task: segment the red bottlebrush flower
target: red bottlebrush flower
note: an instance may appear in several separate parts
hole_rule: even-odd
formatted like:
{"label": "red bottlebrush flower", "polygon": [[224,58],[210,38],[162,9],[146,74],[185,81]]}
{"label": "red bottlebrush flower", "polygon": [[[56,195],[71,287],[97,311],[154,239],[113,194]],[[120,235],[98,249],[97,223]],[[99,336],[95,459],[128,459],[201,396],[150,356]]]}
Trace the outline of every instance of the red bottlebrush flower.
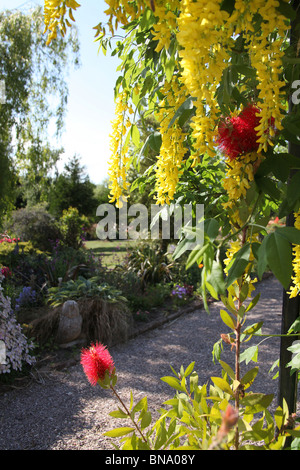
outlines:
{"label": "red bottlebrush flower", "polygon": [[99,343],[95,343],[97,344],[92,344],[90,348],[82,350],[81,355],[81,364],[88,379],[90,383],[94,386],[97,384],[98,380],[103,380],[107,370],[111,374],[114,368],[114,362],[110,354],[105,346]]}
{"label": "red bottlebrush flower", "polygon": [[[217,142],[222,152],[231,159],[235,159],[239,156],[258,150],[259,144],[257,141],[258,137],[257,132],[255,129],[260,123],[260,118],[258,115],[260,109],[254,105],[250,104],[237,116],[236,116],[222,120],[219,126],[219,134]],[[274,125],[274,119],[270,126]]]}

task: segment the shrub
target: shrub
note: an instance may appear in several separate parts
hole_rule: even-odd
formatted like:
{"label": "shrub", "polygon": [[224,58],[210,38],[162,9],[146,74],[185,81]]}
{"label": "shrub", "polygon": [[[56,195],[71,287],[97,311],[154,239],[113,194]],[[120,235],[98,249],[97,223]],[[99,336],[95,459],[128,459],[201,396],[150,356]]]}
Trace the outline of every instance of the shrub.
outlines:
{"label": "shrub", "polygon": [[99,279],[95,277],[86,280],[83,276],[79,276],[77,280],[70,280],[61,284],[60,286],[51,288],[49,290],[49,298],[48,296],[49,304],[53,307],[57,307],[67,300],[76,300],[83,297],[87,298],[100,297],[112,303],[117,302],[126,302],[125,297],[115,288],[105,283],[99,283]]}
{"label": "shrub", "polygon": [[60,220],[60,229],[64,245],[77,249],[81,247],[85,238],[85,231],[89,225],[89,221],[87,217],[79,214],[78,208],[69,207],[68,210],[64,210],[62,216]]}
{"label": "shrub", "polygon": [[64,246],[61,241],[57,241],[53,249],[53,251],[50,257],[45,257],[40,267],[44,274],[48,287],[57,287],[60,282],[66,282],[69,280],[76,280],[79,275],[92,276],[95,272],[95,263],[92,254],[86,251]]}
{"label": "shrub", "polygon": [[8,230],[23,241],[27,242],[31,241],[34,247],[44,251],[51,251],[51,243],[60,237],[60,231],[54,218],[46,209],[45,205],[41,204],[33,207],[28,207],[16,210],[12,213],[11,218],[6,224],[6,229]]}
{"label": "shrub", "polygon": [[129,249],[125,267],[127,271],[136,273],[145,287],[147,283],[157,284],[155,283],[170,282],[172,279],[172,267],[174,266],[174,262],[169,262],[168,255],[161,250],[160,246],[154,244],[152,245],[148,243],[143,243],[136,248]]}
{"label": "shrub", "polygon": [[166,300],[170,295],[172,289],[171,285],[166,283],[167,284],[162,284],[148,285],[143,293],[137,293],[132,291],[127,293],[127,298],[129,303],[132,310],[149,310],[161,306]]}

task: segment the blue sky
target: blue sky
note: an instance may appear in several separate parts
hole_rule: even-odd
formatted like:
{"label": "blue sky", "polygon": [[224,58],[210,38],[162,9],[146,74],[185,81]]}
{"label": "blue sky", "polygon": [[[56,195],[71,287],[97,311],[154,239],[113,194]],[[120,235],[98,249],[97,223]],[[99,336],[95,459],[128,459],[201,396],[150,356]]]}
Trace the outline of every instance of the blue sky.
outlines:
{"label": "blue sky", "polygon": [[[119,63],[117,58],[112,57],[108,54],[105,58],[102,52],[98,52],[98,47],[94,40],[95,31],[92,29],[101,21],[106,22],[106,16],[103,12],[106,8],[105,0],[80,0],[81,7],[77,9],[75,17],[79,35],[81,67],[76,70],[72,70],[68,78],[69,90],[69,99],[65,124],[65,130],[60,141],[56,146],[62,146],[65,151],[58,169],[62,170],[65,162],[76,154],[80,157],[81,163],[85,168],[92,182],[96,184],[101,183],[107,176],[108,167],[107,162],[110,156],[109,147],[109,135],[111,131],[111,122],[114,117],[114,103],[113,88],[118,75],[116,69]],[[31,5],[38,4],[43,5],[43,0],[28,1],[24,0],[0,0],[0,10],[19,8],[25,10]]]}

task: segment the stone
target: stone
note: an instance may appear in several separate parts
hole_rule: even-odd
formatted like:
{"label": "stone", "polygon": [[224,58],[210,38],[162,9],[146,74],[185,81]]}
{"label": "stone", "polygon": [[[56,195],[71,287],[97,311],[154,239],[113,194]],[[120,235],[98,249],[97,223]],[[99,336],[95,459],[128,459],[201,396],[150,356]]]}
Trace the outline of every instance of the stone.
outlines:
{"label": "stone", "polygon": [[60,316],[58,328],[56,336],[56,340],[58,344],[66,344],[71,342],[75,340],[79,337],[81,333],[82,321],[82,317],[80,314],[78,305],[76,301],[72,300],[69,300],[64,303],[61,311]]}

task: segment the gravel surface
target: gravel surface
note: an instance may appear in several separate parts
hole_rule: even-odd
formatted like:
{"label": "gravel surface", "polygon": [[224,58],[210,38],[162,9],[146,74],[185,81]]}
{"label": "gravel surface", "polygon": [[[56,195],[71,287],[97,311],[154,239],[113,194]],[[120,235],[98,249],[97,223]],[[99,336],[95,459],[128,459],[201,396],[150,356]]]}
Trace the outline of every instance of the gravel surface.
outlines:
{"label": "gravel surface", "polygon": [[[117,408],[118,404],[109,392],[98,387],[92,387],[88,382],[78,361],[75,365],[64,370],[41,373],[37,380],[22,389],[5,392],[0,397],[0,450],[113,450],[111,440],[101,435],[106,431],[126,423],[111,418],[108,413]],[[129,404],[131,389],[136,402],[147,394],[149,409],[155,417],[164,400],[173,396],[172,389],[159,379],[166,375],[172,375],[170,365],[176,370],[194,361],[200,384],[208,382],[210,376],[221,374],[220,365],[212,362],[212,349],[215,342],[219,340],[221,333],[228,333],[227,328],[220,319],[219,311],[222,306],[218,301],[211,305],[211,312],[209,316],[203,308],[187,314],[154,330],[149,331],[127,342],[110,348],[110,352],[115,362],[118,378],[117,389],[124,402]],[[261,291],[261,299],[248,318],[249,323],[264,320],[263,333],[280,333],[281,317],[282,290],[277,280],[272,277],[258,284],[256,292]],[[279,356],[279,338],[265,340],[260,346],[258,360],[260,372],[254,383],[254,390],[266,393],[275,393],[274,406],[277,406],[276,398],[278,382],[268,372],[273,363]],[[222,358],[233,367],[234,359],[229,347],[225,345]],[[245,367],[253,367],[253,363]],[[258,338],[252,341],[260,342]]]}

